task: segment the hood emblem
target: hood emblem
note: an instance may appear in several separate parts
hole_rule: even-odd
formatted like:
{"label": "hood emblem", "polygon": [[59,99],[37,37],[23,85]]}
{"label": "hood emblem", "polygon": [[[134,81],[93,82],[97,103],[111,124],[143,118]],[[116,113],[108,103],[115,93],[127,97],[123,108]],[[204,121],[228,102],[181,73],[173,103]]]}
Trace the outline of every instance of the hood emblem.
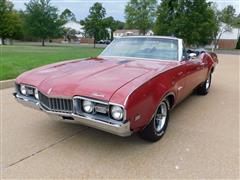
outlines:
{"label": "hood emblem", "polygon": [[51,94],[52,88],[50,88],[47,93],[49,96],[50,92]]}
{"label": "hood emblem", "polygon": [[104,94],[96,93],[92,93],[93,96],[100,97],[105,97]]}

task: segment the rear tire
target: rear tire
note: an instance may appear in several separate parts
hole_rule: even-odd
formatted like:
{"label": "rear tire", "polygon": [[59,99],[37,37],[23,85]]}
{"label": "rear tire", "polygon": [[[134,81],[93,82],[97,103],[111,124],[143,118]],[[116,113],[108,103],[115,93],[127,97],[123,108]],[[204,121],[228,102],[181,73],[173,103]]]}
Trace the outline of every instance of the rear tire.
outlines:
{"label": "rear tire", "polygon": [[207,95],[209,91],[211,84],[212,77],[212,73],[210,73],[207,80],[200,86],[197,88],[197,94],[202,95]]}
{"label": "rear tire", "polygon": [[169,117],[169,103],[167,99],[166,99],[161,102],[150,123],[145,128],[145,129],[140,132],[139,131],[139,136],[143,139],[151,142],[155,142],[162,138],[167,128]]}

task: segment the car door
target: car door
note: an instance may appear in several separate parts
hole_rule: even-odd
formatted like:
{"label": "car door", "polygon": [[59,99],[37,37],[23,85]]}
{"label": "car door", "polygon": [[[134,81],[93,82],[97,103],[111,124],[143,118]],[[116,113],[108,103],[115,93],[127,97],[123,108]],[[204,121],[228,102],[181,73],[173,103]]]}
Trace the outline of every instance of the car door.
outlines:
{"label": "car door", "polygon": [[204,69],[204,65],[200,58],[194,57],[192,58],[191,58],[187,61],[186,62],[186,73],[187,77],[186,86],[189,91],[191,91],[200,84],[203,80]]}
{"label": "car door", "polygon": [[176,68],[175,69],[172,75],[173,79],[173,83],[175,84],[174,88],[176,92],[176,103],[178,103],[184,99],[189,93],[189,91],[186,85],[187,81],[187,74],[186,61],[182,61],[178,67]]}
{"label": "car door", "polygon": [[189,62],[190,59],[184,47],[183,50],[182,59],[179,63],[179,66],[176,68],[175,69],[172,75],[173,79],[173,83],[175,83],[175,87],[174,87],[176,91],[176,103],[178,103],[182,101],[186,96],[190,94],[192,90],[189,85],[188,78],[189,80],[189,67],[191,63],[192,62]]}
{"label": "car door", "polygon": [[194,57],[190,57],[183,45],[182,61],[181,59],[180,63],[180,67],[179,65],[174,72],[176,74],[173,74],[173,79],[176,84],[175,83],[175,88],[177,92],[177,103],[179,102],[192,92],[194,88],[198,86],[202,81],[203,83],[204,71],[204,64],[202,60],[202,58]]}

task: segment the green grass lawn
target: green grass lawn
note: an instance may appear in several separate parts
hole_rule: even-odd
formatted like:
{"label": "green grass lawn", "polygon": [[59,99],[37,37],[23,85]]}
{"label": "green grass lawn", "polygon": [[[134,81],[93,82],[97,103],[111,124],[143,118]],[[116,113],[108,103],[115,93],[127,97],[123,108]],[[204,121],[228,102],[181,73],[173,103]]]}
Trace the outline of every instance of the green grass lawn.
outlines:
{"label": "green grass lawn", "polygon": [[78,59],[78,58],[91,57],[97,56],[104,49],[100,48],[97,48],[77,46],[62,46],[64,45],[56,46],[48,46],[44,47],[38,46],[16,45],[0,46],[0,80],[12,79],[17,77],[20,74],[25,71],[33,69],[33,68],[52,63],[65,60]]}

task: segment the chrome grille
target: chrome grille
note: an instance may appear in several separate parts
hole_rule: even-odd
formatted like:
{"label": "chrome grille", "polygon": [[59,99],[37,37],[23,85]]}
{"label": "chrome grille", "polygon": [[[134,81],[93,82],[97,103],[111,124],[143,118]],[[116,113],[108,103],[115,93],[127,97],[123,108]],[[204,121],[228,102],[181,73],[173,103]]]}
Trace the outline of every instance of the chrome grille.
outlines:
{"label": "chrome grille", "polygon": [[56,112],[68,113],[72,113],[73,111],[73,104],[72,99],[55,98],[50,98],[46,96],[40,92],[39,93],[39,100],[42,106],[48,110]]}

